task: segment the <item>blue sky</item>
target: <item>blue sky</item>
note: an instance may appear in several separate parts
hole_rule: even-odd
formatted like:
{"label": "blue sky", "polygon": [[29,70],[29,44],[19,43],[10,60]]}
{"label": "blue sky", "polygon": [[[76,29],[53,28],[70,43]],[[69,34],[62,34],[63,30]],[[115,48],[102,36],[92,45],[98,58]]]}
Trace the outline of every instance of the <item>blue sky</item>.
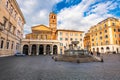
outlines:
{"label": "blue sky", "polygon": [[35,25],[43,24],[49,26],[49,13],[51,12],[55,12],[57,15],[58,24],[57,28],[60,29],[68,29],[81,30],[87,32],[87,31],[91,26],[95,25],[99,22],[109,17],[114,17],[120,19],[120,0],[17,0],[18,3],[23,13],[26,20],[26,25],[25,23],[24,30],[25,34],[30,33],[31,31],[31,27]]}

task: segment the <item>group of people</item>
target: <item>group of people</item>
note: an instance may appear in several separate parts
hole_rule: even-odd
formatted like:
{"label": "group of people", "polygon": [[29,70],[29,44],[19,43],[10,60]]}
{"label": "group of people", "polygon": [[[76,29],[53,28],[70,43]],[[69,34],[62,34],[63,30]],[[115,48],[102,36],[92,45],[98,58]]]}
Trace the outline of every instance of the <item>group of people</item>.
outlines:
{"label": "group of people", "polygon": [[[97,56],[100,56],[100,52],[98,51],[96,52]],[[94,55],[92,51],[89,52],[91,53],[89,54]]]}

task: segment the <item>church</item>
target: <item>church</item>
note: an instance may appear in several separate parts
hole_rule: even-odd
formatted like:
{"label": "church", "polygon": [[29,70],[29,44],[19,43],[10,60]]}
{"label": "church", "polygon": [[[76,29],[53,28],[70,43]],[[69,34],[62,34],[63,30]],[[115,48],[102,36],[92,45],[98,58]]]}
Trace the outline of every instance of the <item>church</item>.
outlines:
{"label": "church", "polygon": [[[49,27],[44,25],[38,25],[34,26],[31,28],[32,32],[33,33],[26,34],[25,39],[22,40],[21,48],[21,52],[22,52],[27,55],[51,55],[60,54],[64,54],[64,50],[68,48],[66,47],[69,46],[71,38],[67,35],[71,35],[72,32],[72,35],[75,35],[73,34],[78,35],[78,34],[81,35],[85,32],[80,31],[70,30],[65,30],[57,29],[57,16],[56,14],[51,12],[49,15]],[[81,40],[82,37],[81,36],[75,36],[77,37],[74,39],[78,40],[79,39],[75,39],[81,37],[79,40]],[[61,32],[62,34],[66,34],[66,36],[62,35],[61,36]],[[61,37],[66,39],[62,40],[61,40]],[[84,42],[79,43],[82,45],[80,46],[84,45],[82,43]],[[74,38],[73,36],[71,37]],[[68,37],[70,38],[67,38]]]}

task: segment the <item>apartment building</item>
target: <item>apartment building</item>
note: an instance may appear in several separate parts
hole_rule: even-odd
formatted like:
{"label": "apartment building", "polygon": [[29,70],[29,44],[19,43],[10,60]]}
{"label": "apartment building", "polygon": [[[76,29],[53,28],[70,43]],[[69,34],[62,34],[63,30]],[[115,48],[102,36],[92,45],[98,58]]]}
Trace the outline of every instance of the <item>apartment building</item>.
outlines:
{"label": "apartment building", "polygon": [[0,0],[0,55],[12,55],[17,51],[21,51],[21,42],[23,35],[23,28],[25,27],[23,27],[25,23],[25,20],[23,15],[18,5],[16,0]]}
{"label": "apartment building", "polygon": [[71,30],[59,29],[57,31],[57,37],[61,44],[59,45],[61,46],[60,51],[62,53],[64,53],[64,49],[65,50],[69,49],[69,45],[70,45],[72,41],[79,41],[78,48],[79,49],[84,49],[83,39],[84,33],[84,31]]}
{"label": "apartment building", "polygon": [[120,53],[120,20],[112,17],[110,17],[106,19],[93,26],[89,29],[90,36],[91,50],[91,51],[95,52],[98,51],[102,53],[109,53],[111,52]]}

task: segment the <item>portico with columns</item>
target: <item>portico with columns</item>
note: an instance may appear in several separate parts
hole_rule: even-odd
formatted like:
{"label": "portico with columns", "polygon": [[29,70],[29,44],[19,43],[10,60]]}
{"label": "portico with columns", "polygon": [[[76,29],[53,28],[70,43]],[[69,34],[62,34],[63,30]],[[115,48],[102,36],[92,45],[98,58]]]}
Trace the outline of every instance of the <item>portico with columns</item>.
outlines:
{"label": "portico with columns", "polygon": [[20,51],[27,55],[53,55],[60,54],[60,42],[56,40],[37,40],[27,39],[23,39],[22,42],[22,46],[21,47],[22,51]]}

